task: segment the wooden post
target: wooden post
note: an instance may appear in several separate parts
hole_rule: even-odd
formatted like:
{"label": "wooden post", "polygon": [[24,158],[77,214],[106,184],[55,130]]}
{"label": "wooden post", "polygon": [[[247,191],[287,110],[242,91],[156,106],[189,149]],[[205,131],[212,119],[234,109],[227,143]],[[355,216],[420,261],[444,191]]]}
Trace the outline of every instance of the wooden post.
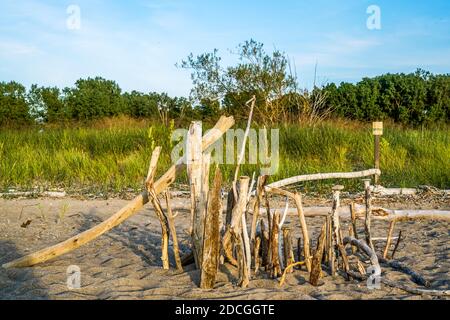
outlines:
{"label": "wooden post", "polygon": [[[383,134],[383,122],[374,122],[373,125],[374,145],[374,161],[375,169],[380,169],[380,139]],[[375,186],[379,185],[379,175],[375,174],[374,178],[374,182]]]}
{"label": "wooden post", "polygon": [[340,225],[338,210],[340,206],[340,193],[345,187],[338,185],[333,187],[333,200],[332,217],[332,221],[334,240],[334,246],[336,254],[336,257],[338,257],[338,253],[341,256],[345,272],[349,270],[348,258],[346,254],[342,239]]}
{"label": "wooden post", "polygon": [[219,217],[222,213],[221,189],[222,181],[222,176],[218,167],[216,167],[214,182],[213,186],[210,192],[210,197],[208,200],[208,208],[204,227],[203,248],[203,254],[200,287],[203,289],[213,289],[219,264],[220,242]]}

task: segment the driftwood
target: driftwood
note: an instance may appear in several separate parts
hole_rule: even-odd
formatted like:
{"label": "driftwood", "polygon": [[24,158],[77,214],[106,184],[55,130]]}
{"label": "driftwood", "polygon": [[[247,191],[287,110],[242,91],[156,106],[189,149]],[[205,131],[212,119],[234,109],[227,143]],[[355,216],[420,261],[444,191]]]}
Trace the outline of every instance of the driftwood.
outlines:
{"label": "driftwood", "polygon": [[380,256],[378,256],[379,262],[383,264],[385,264],[391,268],[404,273],[410,276],[413,281],[414,282],[419,285],[421,285],[428,288],[431,286],[430,282],[427,280],[421,275],[409,267],[405,264],[399,261],[393,260],[388,260]]}
{"label": "driftwood", "polygon": [[276,278],[281,275],[281,269],[279,255],[279,234],[280,232],[279,227],[280,215],[277,211],[273,216],[272,226],[271,239],[272,237],[271,248],[271,270],[270,270],[272,278]]}
{"label": "driftwood", "polygon": [[391,245],[393,234],[396,222],[396,220],[392,220],[389,227],[388,235],[385,248],[383,254],[383,258],[386,259],[388,254],[389,249]]}
{"label": "driftwood", "polygon": [[304,261],[300,261],[291,264],[286,267],[281,278],[280,279],[279,285],[282,286],[284,283],[287,275],[293,268],[298,266],[301,267],[301,266],[306,264],[305,263]]}
{"label": "driftwood", "polygon": [[307,175],[303,175],[286,179],[276,182],[270,184],[266,187],[275,188],[279,188],[290,185],[300,182],[311,181],[316,181],[328,179],[350,179],[361,178],[376,175],[381,175],[381,171],[377,169],[364,170],[366,171],[343,173],[323,173]]}
{"label": "driftwood", "polygon": [[[450,221],[450,210],[414,210],[408,209],[398,210],[394,210],[378,207],[372,207],[372,214],[371,219],[376,220],[391,221],[396,220],[397,222],[402,221],[426,220],[441,221]],[[304,207],[303,212],[305,217],[325,217],[329,215],[330,211],[330,207],[322,206],[315,206],[313,207]],[[356,219],[365,220],[365,205],[359,205],[355,204]],[[338,211],[340,219],[351,219],[351,210],[346,207],[340,207]],[[287,214],[296,214],[298,213],[297,209],[289,209]],[[272,211],[277,210],[283,210],[275,207]]]}
{"label": "driftwood", "polygon": [[202,169],[203,153],[200,144],[202,133],[202,122],[192,122],[188,133],[186,153],[187,163],[187,171],[189,179],[191,200],[191,220],[190,231],[195,261],[197,269],[200,269],[202,265],[201,259],[202,259],[203,230],[204,212],[204,203],[206,199],[203,199],[203,174]]}
{"label": "driftwood", "polygon": [[254,273],[256,276],[259,272],[260,266],[260,262],[261,262],[259,254],[261,246],[262,241],[261,240],[262,236],[260,235],[258,235],[255,240],[254,243],[253,253],[254,259]]}
{"label": "driftwood", "polygon": [[381,269],[380,267],[378,258],[376,254],[373,249],[369,247],[366,243],[360,240],[354,238],[348,237],[347,237],[343,239],[344,246],[348,244],[350,244],[356,246],[360,251],[368,256],[370,260],[372,265],[375,269],[376,271],[376,275],[381,275]]}
{"label": "driftwood", "polygon": [[310,279],[309,281],[313,286],[317,286],[319,285],[319,281],[322,276],[322,261],[323,253],[325,245],[327,229],[327,223],[325,223],[322,228],[318,241],[317,248],[313,257],[311,265]]}
{"label": "driftwood", "polygon": [[168,251],[169,241],[169,225],[167,217],[164,213],[160,202],[153,188],[148,191],[156,214],[160,222],[162,233],[162,255],[161,259],[163,264],[163,269],[167,270],[170,268],[169,261]]}
{"label": "driftwood", "polygon": [[[3,265],[3,268],[26,267],[38,264],[62,255],[71,251],[95,239],[123,222],[138,212],[149,200],[147,191],[145,190],[123,208],[109,218],[98,225],[56,245],[46,248]],[[213,144],[230,128],[234,125],[234,121],[233,117],[221,117],[213,129],[209,131],[204,136],[202,140],[202,150],[205,150]],[[180,158],[163,176],[154,183],[154,191],[158,195],[175,181],[176,176],[184,167],[184,159]]]}
{"label": "driftwood", "polygon": [[269,233],[266,228],[267,228],[265,223],[263,219],[260,220],[261,238],[261,252],[262,256],[261,263],[262,267],[266,268],[267,267],[269,263],[268,258],[270,249],[269,242]]}
{"label": "driftwood", "polygon": [[283,250],[284,266],[288,266],[294,263],[295,261],[292,245],[291,231],[289,227],[284,227],[282,228],[283,242]]}
{"label": "driftwood", "polygon": [[267,193],[270,193],[287,197],[293,199],[296,205],[297,214],[298,214],[302,231],[304,247],[304,253],[305,261],[307,268],[308,272],[310,272],[311,268],[310,240],[306,223],[305,216],[303,210],[301,195],[298,193],[292,193],[278,188],[270,187],[266,187],[265,189]]}
{"label": "driftwood", "polygon": [[200,282],[200,287],[203,289],[212,289],[215,283],[217,271],[219,266],[220,240],[219,218],[222,213],[221,193],[222,177],[220,170],[216,168],[213,186],[209,194],[208,204],[204,228],[203,247],[203,255]]}
{"label": "driftwood", "polygon": [[402,231],[400,231],[398,237],[396,244],[394,247],[394,248],[391,254],[391,259],[394,259],[395,254],[398,248],[401,241],[403,240],[402,235]]}
{"label": "driftwood", "polygon": [[370,187],[370,179],[365,179],[364,181],[365,193],[365,203],[366,207],[365,224],[365,234],[366,242],[374,251],[374,247],[371,238],[371,230],[372,208],[372,199]]}
{"label": "driftwood", "polygon": [[169,226],[170,234],[172,238],[174,255],[177,268],[179,271],[183,271],[183,265],[180,257],[178,241],[176,230],[174,222],[174,218],[170,204],[170,196],[169,192],[165,191],[165,196],[167,211],[167,215]]}
{"label": "driftwood", "polygon": [[169,241],[169,223],[167,217],[164,213],[160,202],[154,190],[154,177],[156,173],[157,164],[161,150],[161,147],[156,147],[152,154],[147,177],[146,182],[146,187],[155,211],[161,226],[162,236],[161,246],[162,248],[162,255],[161,259],[163,264],[163,269],[167,270],[170,268],[168,251]]}

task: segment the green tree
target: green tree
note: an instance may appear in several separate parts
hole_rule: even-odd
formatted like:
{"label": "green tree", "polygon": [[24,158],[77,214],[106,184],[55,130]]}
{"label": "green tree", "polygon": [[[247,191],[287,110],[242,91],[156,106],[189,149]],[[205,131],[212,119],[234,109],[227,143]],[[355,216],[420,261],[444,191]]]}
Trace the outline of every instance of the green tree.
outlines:
{"label": "green tree", "polygon": [[0,82],[0,126],[9,125],[21,125],[30,124],[32,120],[29,107],[26,100],[26,90],[24,86],[16,82],[13,81],[9,82]]}

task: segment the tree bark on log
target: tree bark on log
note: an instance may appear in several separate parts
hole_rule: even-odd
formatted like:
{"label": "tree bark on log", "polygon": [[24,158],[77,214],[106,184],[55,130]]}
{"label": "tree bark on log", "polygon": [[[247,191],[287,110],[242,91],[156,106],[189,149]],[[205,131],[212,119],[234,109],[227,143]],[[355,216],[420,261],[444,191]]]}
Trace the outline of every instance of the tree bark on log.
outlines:
{"label": "tree bark on log", "polygon": [[[27,267],[41,263],[62,255],[71,251],[95,239],[123,222],[138,212],[143,206],[149,202],[148,191],[144,191],[120,210],[109,218],[96,226],[72,237],[67,240],[55,245],[43,249],[3,265],[4,268]],[[202,149],[205,150],[213,144],[230,128],[234,125],[234,117],[221,117],[213,129],[204,135],[202,142]],[[158,195],[174,182],[177,174],[185,167],[185,160],[181,157],[163,176],[154,183],[154,191]]]}

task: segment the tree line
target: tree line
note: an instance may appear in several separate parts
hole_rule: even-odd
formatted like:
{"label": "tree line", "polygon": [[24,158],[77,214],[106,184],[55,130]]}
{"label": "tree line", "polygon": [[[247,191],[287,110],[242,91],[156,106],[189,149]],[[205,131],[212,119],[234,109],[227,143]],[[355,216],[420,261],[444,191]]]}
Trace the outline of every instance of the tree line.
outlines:
{"label": "tree line", "polygon": [[265,51],[263,44],[251,40],[239,45],[234,53],[238,56],[238,64],[224,67],[218,50],[196,56],[190,55],[178,65],[191,71],[193,86],[189,97],[171,97],[165,93],[123,92],[116,82],[99,77],[79,79],[72,88],[43,87],[33,84],[28,90],[18,82],[0,82],[0,125],[27,125],[35,123],[60,123],[66,121],[88,121],[122,115],[138,118],[149,118],[168,124],[171,119],[190,121],[194,119],[209,120],[223,114],[233,115],[238,119],[245,119],[248,113],[247,101],[254,95],[257,99],[254,119],[261,124],[270,125],[282,122],[297,123],[316,123],[328,117],[342,117],[364,121],[391,119],[398,123],[415,126],[439,122],[448,123],[450,119],[450,74],[434,74],[420,69],[413,73],[386,74],[371,78],[365,78],[355,84],[344,82],[337,85],[333,83],[307,90],[299,88],[297,77],[286,54],[276,50],[269,53]]}

